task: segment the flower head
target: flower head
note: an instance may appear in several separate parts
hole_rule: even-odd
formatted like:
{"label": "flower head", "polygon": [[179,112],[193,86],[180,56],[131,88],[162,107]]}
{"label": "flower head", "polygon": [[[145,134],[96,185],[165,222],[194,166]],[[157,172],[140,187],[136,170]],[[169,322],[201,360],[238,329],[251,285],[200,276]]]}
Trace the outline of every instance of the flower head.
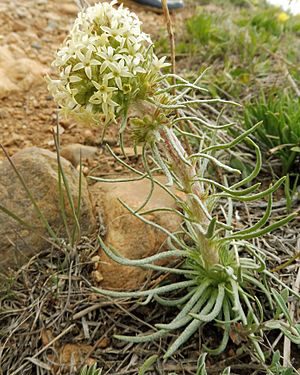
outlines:
{"label": "flower head", "polygon": [[98,123],[103,118],[105,125],[128,111],[129,106],[139,99],[143,99],[156,91],[159,79],[160,69],[168,65],[164,63],[164,58],[158,60],[153,51],[150,37],[141,31],[141,23],[135,14],[121,6],[114,8],[117,2],[114,0],[110,3],[100,3],[90,7],[79,13],[68,37],[61,48],[57,53],[53,66],[58,69],[59,77],[54,80],[48,77],[48,88],[63,113]]}
{"label": "flower head", "polygon": [[280,23],[284,23],[290,18],[288,14],[284,12],[280,12],[277,17],[277,19]]}

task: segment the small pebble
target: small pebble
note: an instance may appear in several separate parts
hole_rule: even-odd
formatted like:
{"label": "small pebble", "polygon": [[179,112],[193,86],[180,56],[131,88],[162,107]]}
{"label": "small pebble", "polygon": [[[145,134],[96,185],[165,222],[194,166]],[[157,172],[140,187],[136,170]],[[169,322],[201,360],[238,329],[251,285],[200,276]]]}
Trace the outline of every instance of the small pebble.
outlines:
{"label": "small pebble", "polygon": [[8,117],[9,115],[8,111],[2,108],[0,108],[0,119],[4,119]]}
{"label": "small pebble", "polygon": [[100,256],[98,255],[96,255],[91,258],[91,262],[96,263],[98,263],[100,260]]}
{"label": "small pebble", "polygon": [[15,11],[18,17],[21,18],[31,18],[29,13],[26,8],[22,7],[16,7]]}
{"label": "small pebble", "polygon": [[42,48],[40,43],[39,42],[36,42],[32,43],[31,47],[35,49],[40,50]]}
{"label": "small pebble", "polygon": [[26,30],[27,29],[27,25],[24,23],[20,21],[15,21],[13,24],[13,31],[16,32],[21,32]]}
{"label": "small pebble", "polygon": [[88,129],[84,131],[84,143],[88,145],[95,145],[95,138],[91,130]]}
{"label": "small pebble", "polygon": [[100,283],[103,279],[103,278],[102,274],[98,271],[93,271],[91,274],[92,278],[95,282]]}
{"label": "small pebble", "polygon": [[88,175],[90,170],[89,169],[86,165],[85,167],[83,167],[82,171],[83,169],[83,174],[86,175]]}
{"label": "small pebble", "polygon": [[48,22],[48,24],[45,30],[48,31],[53,31],[57,29],[58,25],[56,21],[50,19]]}

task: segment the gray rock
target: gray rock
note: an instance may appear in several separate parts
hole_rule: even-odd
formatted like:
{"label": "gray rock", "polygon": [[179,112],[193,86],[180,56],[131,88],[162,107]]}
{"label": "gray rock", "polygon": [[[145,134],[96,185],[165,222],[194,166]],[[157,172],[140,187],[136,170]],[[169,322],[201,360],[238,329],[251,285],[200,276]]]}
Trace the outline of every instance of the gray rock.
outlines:
{"label": "gray rock", "polygon": [[[0,210],[0,268],[5,269],[9,266],[21,265],[30,257],[38,253],[49,246],[49,234],[39,217],[29,197],[8,160],[4,160],[0,165],[0,204],[15,214],[25,222],[31,225],[34,229],[27,228]],[[59,204],[59,197],[57,163],[56,154],[40,148],[33,147],[20,151],[13,156],[12,160],[17,169],[22,176],[36,203],[54,232],[59,236],[66,237],[66,232],[64,227]],[[80,217],[79,221],[81,225],[81,234],[86,235],[92,232],[95,228],[96,223],[86,181],[83,177]],[[75,205],[77,207],[78,197],[79,175],[75,168],[66,160],[62,158],[62,164]],[[65,209],[67,220],[70,226],[75,225],[70,206],[68,202]],[[66,191],[64,189],[64,197],[67,202]]]}

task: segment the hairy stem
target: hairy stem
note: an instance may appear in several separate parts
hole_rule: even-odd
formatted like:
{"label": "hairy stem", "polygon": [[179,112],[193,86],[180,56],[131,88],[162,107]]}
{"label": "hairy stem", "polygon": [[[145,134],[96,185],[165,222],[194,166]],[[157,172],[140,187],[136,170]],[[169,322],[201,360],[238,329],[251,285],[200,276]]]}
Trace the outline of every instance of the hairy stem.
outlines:
{"label": "hairy stem", "polygon": [[192,220],[200,224],[200,226],[196,226],[195,229],[197,231],[198,247],[206,267],[208,268],[219,262],[219,258],[218,251],[213,241],[208,240],[205,235],[209,226],[210,222],[206,214],[207,210],[205,204],[205,195],[197,178],[197,174],[195,166],[191,162],[187,161],[185,152],[179,140],[173,130],[165,126],[160,131],[160,135],[162,139],[162,147],[172,171],[178,178],[182,185],[187,199],[186,203]]}

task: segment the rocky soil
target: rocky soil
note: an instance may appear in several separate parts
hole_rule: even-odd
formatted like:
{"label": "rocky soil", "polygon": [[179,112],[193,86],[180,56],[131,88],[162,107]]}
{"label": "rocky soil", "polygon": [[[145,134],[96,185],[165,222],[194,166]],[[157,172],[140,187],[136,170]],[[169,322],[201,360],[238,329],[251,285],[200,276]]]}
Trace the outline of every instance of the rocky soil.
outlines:
{"label": "rocky soil", "polygon": [[[33,146],[54,150],[52,131],[56,124],[56,106],[48,92],[44,78],[45,74],[55,75],[51,67],[55,52],[65,38],[78,10],[75,0],[1,0],[0,5],[0,128],[0,143],[6,148],[10,155],[23,148]],[[94,145],[99,145],[99,128],[87,129],[83,124],[79,124],[69,120],[61,119],[60,124],[61,141],[63,146],[74,143]],[[127,1],[123,2],[137,13],[144,24],[144,30],[150,34],[155,42],[156,35],[164,35],[165,31],[163,15],[144,8],[132,2]],[[188,7],[184,10],[173,15],[174,23],[179,25],[191,11]],[[108,172],[115,168],[111,159],[104,161],[102,157],[102,166],[106,165]],[[1,152],[0,159],[5,158]],[[114,138],[112,133],[108,137]]]}

